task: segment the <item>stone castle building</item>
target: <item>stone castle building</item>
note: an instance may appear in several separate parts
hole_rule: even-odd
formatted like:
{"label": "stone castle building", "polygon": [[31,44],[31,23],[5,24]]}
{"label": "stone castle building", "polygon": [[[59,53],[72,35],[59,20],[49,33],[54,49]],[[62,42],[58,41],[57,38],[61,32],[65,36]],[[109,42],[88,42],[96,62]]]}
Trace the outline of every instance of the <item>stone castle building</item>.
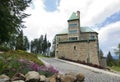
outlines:
{"label": "stone castle building", "polygon": [[98,37],[98,33],[91,29],[92,28],[86,27],[81,27],[80,22],[80,12],[78,11],[75,13],[74,11],[68,20],[68,28],[63,32],[59,34],[56,34],[55,39],[55,43],[54,41],[55,47],[55,56],[59,58],[65,58],[78,61],[78,60],[81,61],[85,61],[87,63],[91,63],[95,64],[100,65],[100,59],[98,53],[99,55],[99,48]]}

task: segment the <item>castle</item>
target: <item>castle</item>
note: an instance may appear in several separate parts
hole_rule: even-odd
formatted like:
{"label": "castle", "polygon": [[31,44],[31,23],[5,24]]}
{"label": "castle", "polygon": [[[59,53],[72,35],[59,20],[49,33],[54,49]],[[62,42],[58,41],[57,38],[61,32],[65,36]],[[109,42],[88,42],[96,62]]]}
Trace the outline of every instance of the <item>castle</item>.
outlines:
{"label": "castle", "polygon": [[86,27],[81,27],[80,22],[80,11],[78,11],[75,13],[74,11],[68,20],[68,28],[63,32],[59,34],[56,34],[55,39],[55,43],[54,41],[55,47],[55,57],[60,58],[66,58],[71,60],[82,61],[89,63],[91,63],[95,64],[100,65],[99,48],[98,37],[98,33],[91,29],[92,28]]}

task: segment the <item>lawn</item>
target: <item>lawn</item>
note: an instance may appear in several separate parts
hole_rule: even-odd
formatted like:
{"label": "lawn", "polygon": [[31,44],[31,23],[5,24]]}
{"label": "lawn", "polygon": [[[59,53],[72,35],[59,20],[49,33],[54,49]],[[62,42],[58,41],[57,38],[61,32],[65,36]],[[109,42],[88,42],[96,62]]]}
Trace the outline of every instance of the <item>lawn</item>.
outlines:
{"label": "lawn", "polygon": [[114,66],[110,67],[111,69],[116,71],[119,72],[120,72],[120,67],[117,66]]}

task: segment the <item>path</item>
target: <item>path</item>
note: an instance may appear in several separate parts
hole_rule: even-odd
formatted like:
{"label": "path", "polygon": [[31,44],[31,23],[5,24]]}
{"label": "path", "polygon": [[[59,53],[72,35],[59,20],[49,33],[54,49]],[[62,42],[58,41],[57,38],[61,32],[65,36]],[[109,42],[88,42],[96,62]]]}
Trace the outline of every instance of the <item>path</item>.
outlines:
{"label": "path", "polygon": [[64,73],[62,74],[70,72],[79,73],[83,73],[85,76],[85,82],[120,82],[120,76],[109,74],[104,73],[95,71],[88,68],[88,69],[82,66],[76,65],[63,61],[59,60],[60,59],[48,58],[42,58],[41,60],[47,65],[52,65],[53,66],[62,73]]}

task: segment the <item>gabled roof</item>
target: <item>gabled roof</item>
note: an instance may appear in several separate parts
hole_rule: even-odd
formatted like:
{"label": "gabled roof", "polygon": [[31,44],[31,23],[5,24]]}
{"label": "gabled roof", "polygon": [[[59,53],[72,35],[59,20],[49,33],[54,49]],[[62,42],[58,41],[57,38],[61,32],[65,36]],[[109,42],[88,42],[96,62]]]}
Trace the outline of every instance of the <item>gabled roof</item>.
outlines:
{"label": "gabled roof", "polygon": [[74,11],[68,20],[72,20],[79,19],[79,18]]}
{"label": "gabled roof", "polygon": [[[81,32],[86,32],[84,33],[89,32],[97,32],[95,31],[89,27],[80,27]],[[61,32],[58,34],[68,34],[68,29],[67,28],[65,29]]]}

